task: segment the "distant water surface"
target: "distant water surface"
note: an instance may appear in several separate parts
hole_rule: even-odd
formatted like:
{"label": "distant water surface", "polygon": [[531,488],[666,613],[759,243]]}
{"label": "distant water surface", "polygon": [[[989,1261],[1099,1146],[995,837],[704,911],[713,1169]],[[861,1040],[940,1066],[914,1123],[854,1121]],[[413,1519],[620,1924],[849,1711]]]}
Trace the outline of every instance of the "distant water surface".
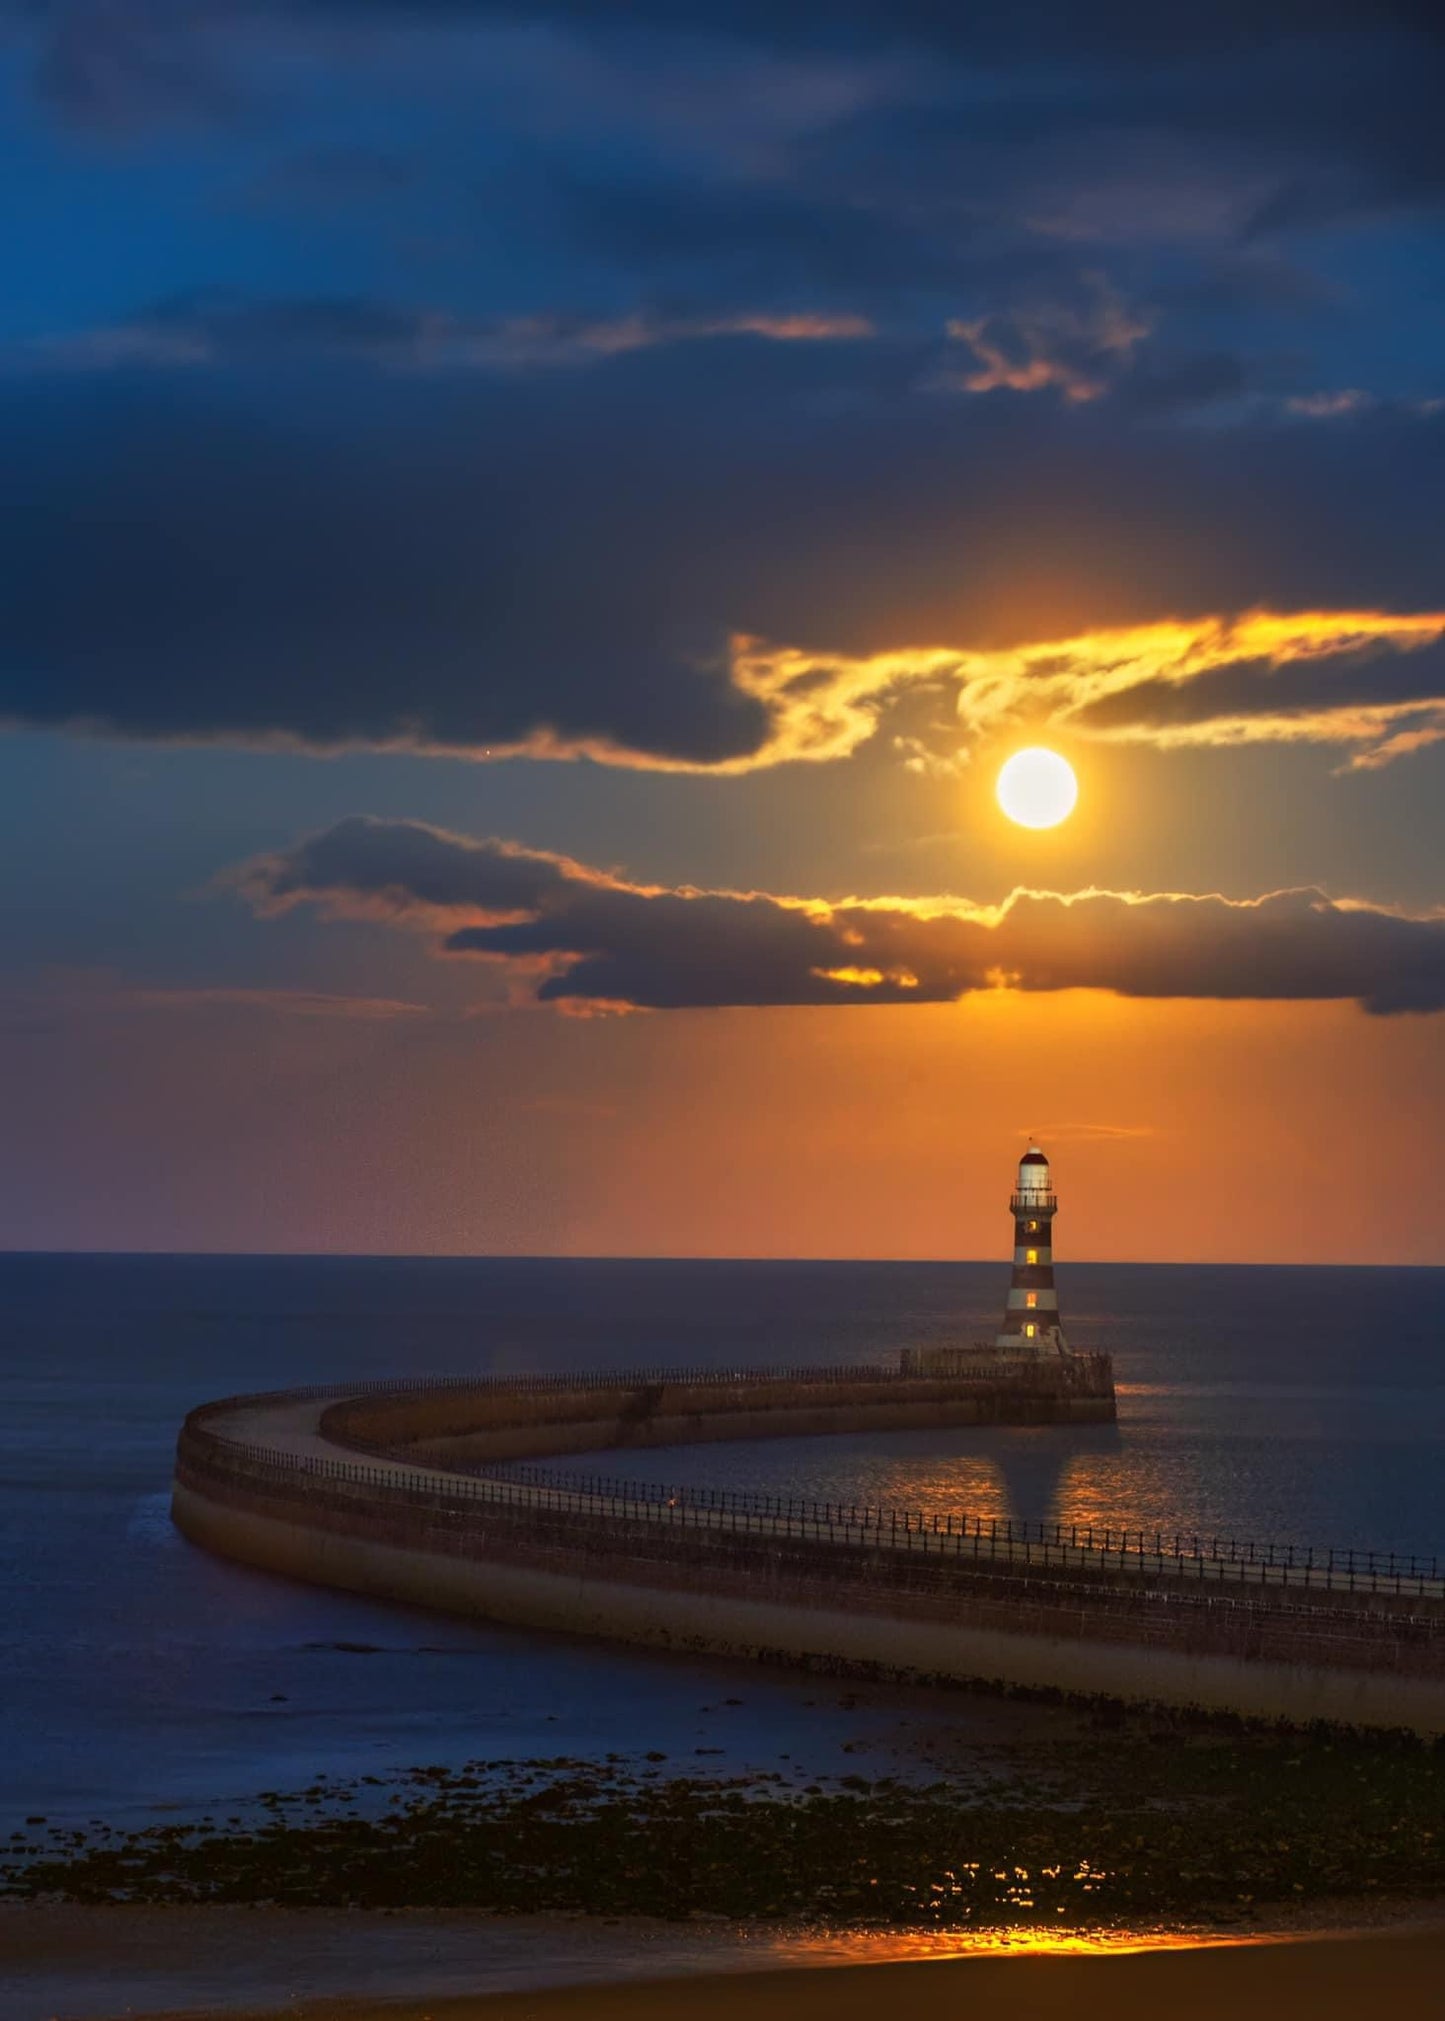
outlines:
{"label": "distant water surface", "polygon": [[[805,1678],[735,1670],[446,1619],[274,1580],[204,1556],[174,1535],[167,1514],[170,1460],[179,1419],[195,1402],[232,1392],[351,1377],[869,1360],[912,1346],[988,1337],[996,1324],[1007,1272],[997,1264],[934,1265],[0,1256],[0,1544],[8,1590],[0,1622],[0,1824],[23,1813],[117,1817],[156,1805],[225,1807],[262,1787],[480,1756],[665,1750],[672,1761],[717,1742],[717,1704],[740,1695],[724,1749],[730,1767],[852,1745],[866,1720]],[[1432,1552],[1445,1546],[1445,1271],[1078,1265],[1060,1267],[1065,1316],[1077,1345],[1112,1348],[1122,1389],[1118,1426],[924,1432],[609,1454],[596,1464],[614,1475],[1007,1515]],[[918,1717],[960,1722],[959,1700]]]}

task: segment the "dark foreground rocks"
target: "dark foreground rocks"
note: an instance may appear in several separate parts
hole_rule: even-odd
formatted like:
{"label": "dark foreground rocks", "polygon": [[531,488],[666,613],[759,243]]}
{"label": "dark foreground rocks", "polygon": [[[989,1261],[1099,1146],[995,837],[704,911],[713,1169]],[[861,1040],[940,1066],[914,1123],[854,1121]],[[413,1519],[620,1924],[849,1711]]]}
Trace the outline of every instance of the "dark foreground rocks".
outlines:
{"label": "dark foreground rocks", "polygon": [[630,1761],[476,1762],[459,1771],[420,1768],[398,1782],[319,1783],[304,1792],[262,1794],[245,1816],[125,1832],[34,1827],[13,1837],[0,1859],[0,1894],[87,1902],[270,1903],[299,1907],[420,1908],[798,1922],[871,1927],[1104,1927],[1170,1919],[1246,1920],[1259,1903],[1323,1903],[1332,1897],[1445,1895],[1445,1748],[1403,1739],[1192,1730],[1186,1723],[1131,1721],[1044,1745],[997,1749],[985,1773],[922,1784],[890,1778],[805,1781],[799,1772],[722,1777],[685,1773],[649,1754]]}

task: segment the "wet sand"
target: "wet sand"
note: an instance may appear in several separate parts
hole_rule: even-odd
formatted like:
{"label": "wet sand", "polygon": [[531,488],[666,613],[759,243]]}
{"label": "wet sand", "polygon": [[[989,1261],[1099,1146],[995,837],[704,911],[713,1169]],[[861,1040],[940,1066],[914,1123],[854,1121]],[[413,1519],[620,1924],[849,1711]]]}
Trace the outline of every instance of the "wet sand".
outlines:
{"label": "wet sand", "polygon": [[892,2011],[919,2021],[1146,2021],[1220,2021],[1294,2021],[1356,2021],[1372,2002],[1411,2015],[1435,2011],[1445,1960],[1445,1935],[1432,1933],[1085,1955],[973,1955],[954,1959],[667,1980],[634,1985],[586,1986],[417,2002],[350,1999],[286,2007],[286,2021],[735,2021],[873,2021]]}
{"label": "wet sand", "polygon": [[563,2021],[662,2021],[674,2017],[861,2021],[906,2001],[909,2021],[970,2015],[1001,2021],[1068,2015],[1075,2021],[1156,2021],[1162,2004],[1172,2021],[1212,2017],[1356,2021],[1362,2001],[1382,1998],[1410,2013],[1431,2011],[1445,1965],[1445,1915],[1438,1906],[1369,1905],[1360,1912],[1392,1919],[1369,1931],[1296,1926],[1287,1935],[1148,1935],[1100,1948],[1098,1939],[1040,1941],[1024,1933],[963,1954],[964,1935],[818,1933],[640,1921],[230,1909],[15,1906],[0,1911],[0,2009],[5,2021],[173,2021]]}

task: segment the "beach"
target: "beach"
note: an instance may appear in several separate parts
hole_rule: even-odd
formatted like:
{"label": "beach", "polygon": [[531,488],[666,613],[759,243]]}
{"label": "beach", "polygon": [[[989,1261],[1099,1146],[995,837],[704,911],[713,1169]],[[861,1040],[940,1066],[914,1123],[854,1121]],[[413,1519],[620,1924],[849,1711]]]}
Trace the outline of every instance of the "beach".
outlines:
{"label": "beach", "polygon": [[749,2021],[871,2021],[896,2005],[916,2021],[952,2021],[964,2014],[1000,2021],[1156,2021],[1162,2008],[1176,2021],[1214,2021],[1227,2011],[1237,2021],[1279,2021],[1308,2012],[1317,2021],[1351,2021],[1370,2000],[1424,2012],[1438,1995],[1445,1935],[1087,1956],[976,1957],[728,1978],[659,1982],[643,1986],[570,1989],[411,2006],[350,2000],[290,2010],[295,2021],[535,2021],[729,2021],[746,2013]]}
{"label": "beach", "polygon": [[30,1907],[0,1913],[0,1961],[10,2021],[370,2021],[661,2021],[677,2015],[715,2021],[746,2013],[749,2021],[863,2021],[898,2005],[919,2021],[969,2014],[996,2021],[1062,2016],[1150,2021],[1163,2009],[1176,2021],[1230,2014],[1233,2021],[1309,2013],[1325,2021],[1357,2014],[1368,2001],[1427,2012],[1445,1968],[1445,1917],[1426,1905],[1414,1911],[1380,1907],[1376,1927],[1335,1929],[1275,1924],[1266,1933],[1046,1939],[1025,1932],[982,1949],[949,1952],[928,1937],[740,1930],[726,1927],[417,1915],[386,1919],[327,1912]]}
{"label": "beach", "polygon": [[300,2021],[468,2021],[729,2021],[746,2013],[749,2021],[869,2021],[896,2006],[916,2021],[954,2021],[964,2013],[994,2021],[1156,2021],[1162,2009],[1176,2021],[1213,2021],[1226,2012],[1236,2021],[1276,2021],[1308,2013],[1317,2021],[1351,2021],[1371,2001],[1423,2012],[1438,1996],[1445,1938],[1438,1934],[1090,1956],[973,1957],[728,1978],[658,1982],[643,1986],[567,1989],[411,2006],[351,2000],[289,2011]]}

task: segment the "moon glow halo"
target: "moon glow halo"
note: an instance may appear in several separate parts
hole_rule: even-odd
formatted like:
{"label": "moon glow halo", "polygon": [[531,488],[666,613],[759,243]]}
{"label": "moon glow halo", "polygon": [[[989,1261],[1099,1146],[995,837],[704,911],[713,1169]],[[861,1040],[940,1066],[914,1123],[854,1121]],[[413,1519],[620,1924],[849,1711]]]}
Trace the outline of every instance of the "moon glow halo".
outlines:
{"label": "moon glow halo", "polygon": [[1014,753],[1001,768],[995,788],[999,807],[1010,820],[1029,829],[1041,830],[1057,826],[1071,814],[1078,799],[1078,784],[1073,769],[1061,755],[1044,747],[1029,747]]}

